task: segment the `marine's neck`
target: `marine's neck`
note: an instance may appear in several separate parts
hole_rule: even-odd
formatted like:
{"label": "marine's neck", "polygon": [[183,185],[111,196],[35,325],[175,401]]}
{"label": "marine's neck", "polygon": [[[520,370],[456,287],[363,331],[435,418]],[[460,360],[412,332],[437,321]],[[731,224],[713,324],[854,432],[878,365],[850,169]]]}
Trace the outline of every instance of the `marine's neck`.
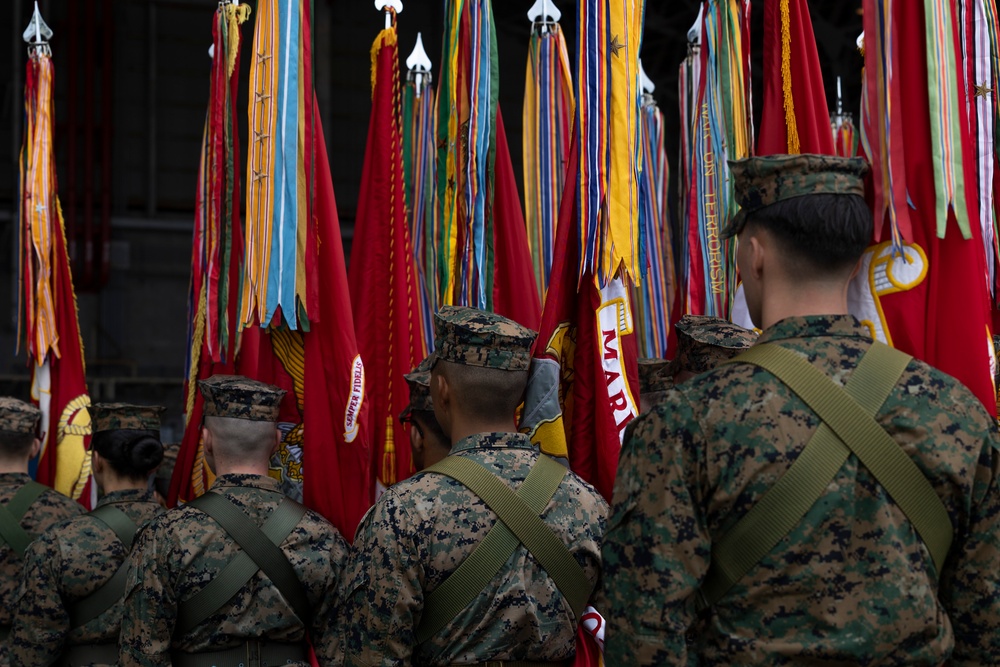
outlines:
{"label": "marine's neck", "polygon": [[19,473],[28,474],[29,470],[29,463],[28,459],[0,459],[0,474],[9,473]]}
{"label": "marine's neck", "polygon": [[269,461],[261,462],[233,461],[220,461],[216,460],[216,467],[215,474],[219,476],[231,474],[266,476],[269,471]]}
{"label": "marine's neck", "polygon": [[453,446],[465,438],[483,433],[517,433],[517,428],[513,419],[505,420],[483,420],[469,417],[454,415],[452,425],[450,439]]}
{"label": "marine's neck", "polygon": [[816,282],[782,282],[769,287],[762,299],[761,322],[757,323],[760,329],[767,329],[782,320],[791,317],[800,317],[814,315],[845,315],[849,313],[847,299],[848,283]]}

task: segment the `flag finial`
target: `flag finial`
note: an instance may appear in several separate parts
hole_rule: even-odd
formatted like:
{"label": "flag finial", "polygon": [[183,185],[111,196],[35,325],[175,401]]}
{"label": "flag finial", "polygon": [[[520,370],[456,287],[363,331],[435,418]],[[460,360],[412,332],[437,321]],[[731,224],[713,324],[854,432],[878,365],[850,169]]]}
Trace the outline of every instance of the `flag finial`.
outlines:
{"label": "flag finial", "polygon": [[51,38],[53,34],[51,28],[47,25],[42,17],[36,0],[32,17],[27,28],[23,34],[23,39],[29,46],[29,54],[33,52],[40,52],[46,54],[50,54],[48,42]]}
{"label": "flag finial", "polygon": [[388,29],[392,27],[392,11],[399,15],[403,10],[403,5],[402,0],[374,0],[374,5],[377,10],[385,12],[385,29]]}
{"label": "flag finial", "polygon": [[418,32],[416,43],[414,48],[406,60],[406,65],[408,69],[408,77],[412,77],[415,82],[416,92],[417,98],[421,95],[424,81],[430,82],[432,64],[426,52],[422,42],[422,33]]}
{"label": "flag finial", "polygon": [[639,75],[641,88],[643,93],[651,96],[655,89],[655,85],[646,73],[642,64],[641,57],[639,60]]}
{"label": "flag finial", "polygon": [[551,30],[550,26],[555,25],[561,18],[561,11],[557,8],[552,0],[536,0],[527,13],[527,17],[532,24],[538,26],[541,33],[543,33]]}

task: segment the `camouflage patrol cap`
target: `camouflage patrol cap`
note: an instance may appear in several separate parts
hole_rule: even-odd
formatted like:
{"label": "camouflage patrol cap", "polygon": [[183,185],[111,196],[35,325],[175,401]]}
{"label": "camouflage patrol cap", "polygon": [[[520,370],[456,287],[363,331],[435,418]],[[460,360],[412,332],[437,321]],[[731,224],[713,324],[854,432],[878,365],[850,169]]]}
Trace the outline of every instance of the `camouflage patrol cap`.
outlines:
{"label": "camouflage patrol cap", "polygon": [[31,404],[12,397],[0,397],[0,430],[13,433],[32,434],[36,433],[41,414],[40,410]]}
{"label": "camouflage patrol cap", "polygon": [[731,237],[742,231],[748,215],[777,202],[814,194],[865,195],[864,178],[870,169],[867,161],[862,158],[845,158],[827,155],[800,154],[757,157],[729,162],[736,199],[741,208],[723,231],[723,237]]}
{"label": "camouflage patrol cap", "polygon": [[530,360],[530,349],[535,337],[535,332],[497,314],[469,307],[443,306],[435,316],[435,356],[432,364],[439,360],[443,360],[465,365],[512,371],[528,371]]}
{"label": "camouflage patrol cap", "polygon": [[409,404],[400,415],[400,421],[408,418],[412,411],[432,411],[433,407],[430,392],[430,371],[433,354],[427,357],[410,373],[403,376],[409,386]]}
{"label": "camouflage patrol cap", "polygon": [[204,400],[204,416],[234,418],[255,421],[277,422],[281,403],[287,391],[278,387],[237,375],[215,375],[205,380],[200,380],[198,384]]}
{"label": "camouflage patrol cap", "polygon": [[160,418],[165,409],[161,406],[150,406],[121,403],[97,403],[87,407],[90,414],[93,433],[126,429],[160,431]]}
{"label": "camouflage patrol cap", "polygon": [[645,358],[638,361],[639,380],[640,394],[666,391],[673,386],[673,371],[672,364],[669,360],[654,358]]}
{"label": "camouflage patrol cap", "polygon": [[757,333],[716,317],[706,316],[684,315],[676,325],[678,341],[678,353],[676,359],[677,371],[686,371],[697,374],[709,371],[753,345],[757,338]]}

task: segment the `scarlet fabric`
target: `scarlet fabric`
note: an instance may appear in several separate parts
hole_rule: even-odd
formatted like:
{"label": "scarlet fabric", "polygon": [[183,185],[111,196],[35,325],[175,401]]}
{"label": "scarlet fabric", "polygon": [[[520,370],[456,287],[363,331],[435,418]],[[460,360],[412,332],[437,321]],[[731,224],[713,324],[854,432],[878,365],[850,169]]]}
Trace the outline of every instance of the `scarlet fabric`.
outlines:
{"label": "scarlet fabric", "polygon": [[[624,418],[616,417],[615,404],[624,399],[614,387],[620,379],[609,374],[602,363],[607,355],[615,355],[627,379],[629,399],[638,397],[637,346],[634,333],[623,335],[617,350],[607,344],[605,333],[599,326],[597,312],[602,300],[592,274],[587,274],[583,282],[577,282],[580,253],[579,225],[575,224],[576,199],[574,195],[577,179],[567,178],[560,209],[550,284],[533,353],[534,358],[555,360],[560,364],[562,416],[566,448],[571,469],[593,485],[610,501],[612,495],[623,431],[638,410]],[[568,174],[576,173],[578,166],[578,147],[575,140],[570,152]],[[560,446],[542,443],[543,451],[558,451]],[[632,292],[626,285],[625,293]]]}
{"label": "scarlet fabric", "polygon": [[[65,240],[65,232],[60,219],[52,230],[55,311],[59,356],[50,353],[48,357],[50,385],[50,399],[47,422],[40,426],[46,434],[46,448],[38,463],[36,479],[45,485],[53,485],[59,468],[59,434],[60,420],[65,417],[68,427],[89,402],[85,376],[83,353],[76,308],[76,303]],[[84,485],[79,500],[85,507],[91,508],[91,487],[94,479],[89,478]],[[90,435],[84,437],[85,448],[89,449]],[[39,372],[39,366],[34,366],[35,374]]]}
{"label": "scarlet fabric", "polygon": [[[972,390],[991,414],[996,414],[996,400],[990,372],[990,314],[981,231],[977,224],[971,225],[972,239],[963,239],[955,221],[954,212],[950,212],[944,240],[936,237],[935,203],[929,115],[924,13],[896,4],[893,9],[900,54],[898,71],[906,113],[902,115],[905,159],[906,190],[912,202],[909,212],[912,225],[912,237],[904,240],[924,248],[930,266],[925,280],[914,289],[883,296],[881,302],[894,345],[957,378]],[[963,152],[963,173],[967,189],[975,186],[974,150],[975,138],[971,133],[964,99],[959,105]],[[965,197],[969,220],[978,220],[977,198]],[[957,27],[951,47],[959,45]]]}
{"label": "scarlet fabric", "polygon": [[[207,151],[213,158],[204,157],[203,189],[198,194],[206,199],[198,202],[192,250],[189,318],[195,319],[201,293],[205,292],[205,332],[200,341],[191,341],[200,347],[195,382],[216,374],[236,374],[236,353],[240,338],[238,323],[244,237],[240,214],[241,180],[237,174],[239,164],[232,164],[232,156],[240,156],[239,125],[235,101],[238,95],[240,54],[237,50],[232,77],[227,74],[227,58],[213,58],[207,137]],[[212,476],[206,465],[195,471],[201,437],[204,401],[197,386],[190,386],[191,377],[184,379],[184,402],[193,391],[192,409],[186,415],[185,429],[175,465],[167,500],[169,507],[191,500],[209,487]],[[219,34],[219,22],[213,22],[213,38],[216,52],[222,52],[224,42]],[[203,243],[209,242],[214,256],[206,258]],[[232,142],[227,151],[225,145],[226,137]],[[225,250],[227,236],[230,247]]]}
{"label": "scarlet fabric", "polygon": [[[317,295],[318,309],[310,313],[310,330],[304,334],[305,351],[304,458],[304,503],[330,520],[348,541],[352,541],[358,523],[373,501],[373,475],[366,413],[369,409],[363,377],[357,377],[361,357],[355,333],[340,228],[322,125],[316,121],[315,153],[316,187],[314,226],[309,243],[317,247],[316,265],[322,273],[318,281],[322,286]],[[318,104],[313,96],[314,118],[319,118]]]}
{"label": "scarlet fabric", "polygon": [[493,193],[494,245],[495,256],[494,270],[493,303],[495,312],[533,330],[538,330],[541,316],[541,305],[537,290],[533,265],[527,238],[526,227],[511,160],[501,112],[498,105],[497,115],[496,146]]}
{"label": "scarlet fabric", "polygon": [[413,474],[408,428],[399,423],[398,416],[409,402],[409,392],[403,376],[411,371],[425,356],[421,331],[419,288],[408,229],[403,183],[402,136],[399,120],[396,44],[383,42],[376,56],[376,75],[349,277],[350,292],[358,348],[366,365],[369,427],[375,458],[374,472],[383,485],[388,486]]}
{"label": "scarlet fabric", "polygon": [[[790,80],[800,153],[835,154],[829,112],[807,0],[788,0],[789,26]],[[764,28],[763,51],[764,91],[761,126],[757,146],[757,155],[789,154],[788,133],[784,104],[782,64],[782,37],[780,0],[770,0],[764,3]]]}

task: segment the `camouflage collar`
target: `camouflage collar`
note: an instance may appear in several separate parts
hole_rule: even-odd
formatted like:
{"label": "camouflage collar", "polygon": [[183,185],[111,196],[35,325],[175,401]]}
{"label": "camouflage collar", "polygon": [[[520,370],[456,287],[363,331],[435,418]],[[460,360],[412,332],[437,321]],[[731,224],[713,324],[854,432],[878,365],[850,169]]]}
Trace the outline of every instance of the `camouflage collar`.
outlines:
{"label": "camouflage collar", "polygon": [[146,490],[134,489],[123,490],[111,492],[102,496],[95,507],[95,509],[102,506],[119,503],[148,502],[156,502],[151,492]]}
{"label": "camouflage collar", "polygon": [[248,474],[227,474],[217,477],[210,490],[215,490],[226,487],[233,487],[256,488],[274,492],[281,493],[280,483],[272,477]]}
{"label": "camouflage collar", "polygon": [[482,433],[462,439],[452,447],[451,454],[477,449],[503,449],[507,448],[524,449],[534,449],[527,435],[519,433],[510,432],[508,433]]}
{"label": "camouflage collar", "polygon": [[0,473],[0,485],[19,483],[25,483],[32,480],[28,474],[19,472],[6,472],[4,473]]}
{"label": "camouflage collar", "polygon": [[811,315],[785,318],[763,331],[758,339],[757,344],[795,338],[803,338],[824,336],[845,337],[858,337],[871,339],[871,332],[865,327],[852,315]]}

